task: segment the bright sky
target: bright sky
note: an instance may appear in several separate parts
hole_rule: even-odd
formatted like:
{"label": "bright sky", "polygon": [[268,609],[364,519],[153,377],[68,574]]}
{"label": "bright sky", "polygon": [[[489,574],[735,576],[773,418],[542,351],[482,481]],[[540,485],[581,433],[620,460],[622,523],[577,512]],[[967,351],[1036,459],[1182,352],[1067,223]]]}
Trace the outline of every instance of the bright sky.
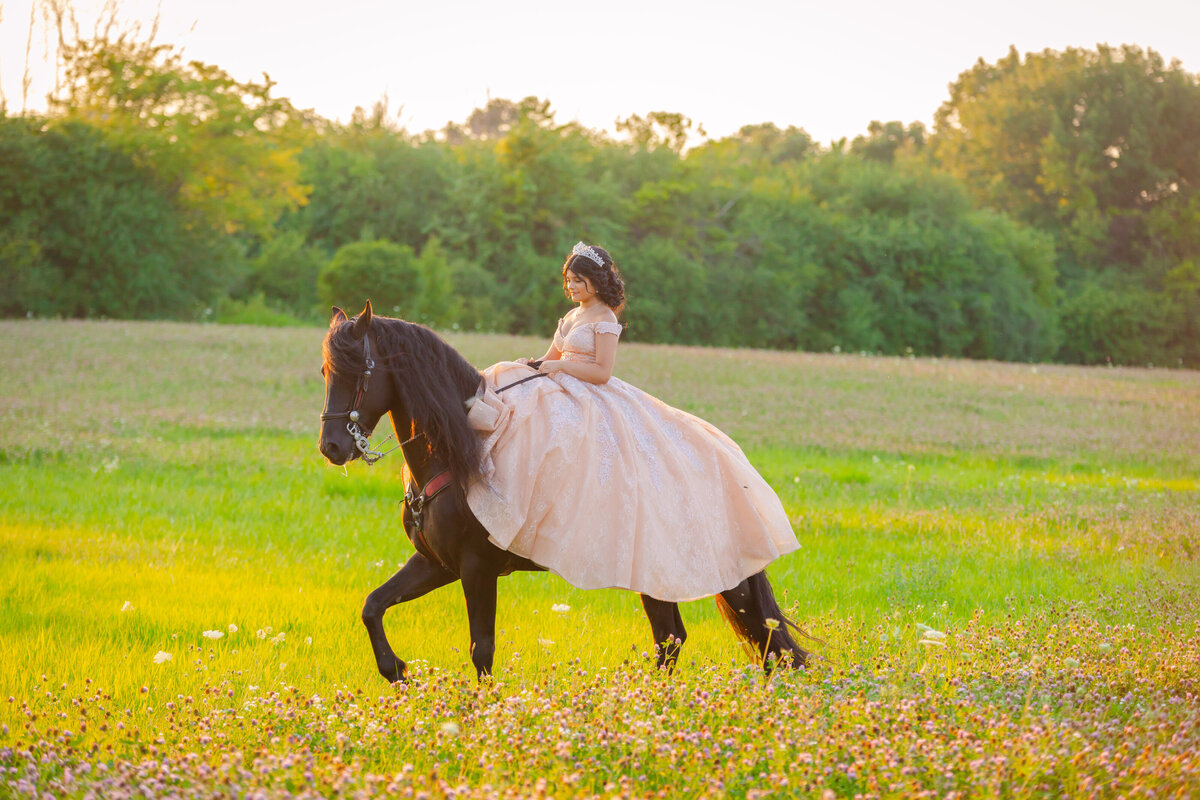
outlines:
{"label": "bright sky", "polygon": [[[656,110],[680,112],[703,124],[711,136],[723,136],[746,124],[765,122],[802,127],[822,143],[863,133],[871,119],[930,122],[954,78],[981,58],[993,63],[1013,44],[1022,52],[1127,43],[1148,46],[1200,73],[1200,0],[862,0],[844,4],[823,0],[693,0],[689,2],[529,0],[502,3],[467,0],[271,0],[162,0],[158,42],[180,45],[188,57],[216,64],[243,81],[269,72],[280,94],[329,118],[346,120],[356,105],[369,107],[386,93],[402,125],[415,132],[463,120],[491,96],[516,100],[532,94],[550,100],[560,122],[576,120],[590,127],[612,130],[614,119]],[[0,0],[0,79],[10,112],[20,111],[31,0]],[[29,108],[41,108],[53,80],[42,19],[35,15]],[[158,4],[153,0],[124,0],[121,19],[151,20]],[[72,1],[86,35],[103,3],[93,0]]]}

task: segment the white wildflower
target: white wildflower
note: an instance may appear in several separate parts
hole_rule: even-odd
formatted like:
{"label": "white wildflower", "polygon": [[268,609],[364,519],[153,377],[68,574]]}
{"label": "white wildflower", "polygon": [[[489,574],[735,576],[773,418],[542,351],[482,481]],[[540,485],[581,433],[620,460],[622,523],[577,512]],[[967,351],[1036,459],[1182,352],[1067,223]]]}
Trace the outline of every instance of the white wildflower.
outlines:
{"label": "white wildflower", "polygon": [[312,644],[312,638],[313,637],[309,636],[305,638],[305,645],[307,646],[311,646]]}
{"label": "white wildflower", "polygon": [[127,612],[135,610],[135,608],[130,601],[126,600],[120,610],[122,612]]}
{"label": "white wildflower", "polygon": [[232,623],[228,625],[227,631],[231,634],[238,632],[238,627]]}
{"label": "white wildflower", "polygon": [[572,608],[567,604],[559,603],[552,606],[552,611],[559,613],[565,613],[569,612]]}
{"label": "white wildflower", "polygon": [[915,626],[919,632],[920,638],[924,639],[945,640],[946,634],[931,627],[925,624],[917,622]]}
{"label": "white wildflower", "polygon": [[169,653],[162,651],[158,651],[153,658],[153,659],[156,664],[161,664],[168,661],[172,660],[173,656]]}
{"label": "white wildflower", "polygon": [[442,733],[448,736],[458,736],[460,729],[459,725],[453,721],[448,721],[439,726]]}
{"label": "white wildflower", "polygon": [[217,630],[207,630],[202,633],[202,635],[205,639],[216,640],[224,637],[224,632]]}
{"label": "white wildflower", "polygon": [[270,640],[272,644],[276,646],[284,642],[285,638],[285,633],[281,631],[281,632]]}
{"label": "white wildflower", "polygon": [[265,630],[261,629],[256,630],[256,637],[261,640],[265,639],[267,634]]}
{"label": "white wildflower", "polygon": [[780,624],[779,620],[772,618],[764,618],[764,624],[767,629],[773,631],[779,628]]}

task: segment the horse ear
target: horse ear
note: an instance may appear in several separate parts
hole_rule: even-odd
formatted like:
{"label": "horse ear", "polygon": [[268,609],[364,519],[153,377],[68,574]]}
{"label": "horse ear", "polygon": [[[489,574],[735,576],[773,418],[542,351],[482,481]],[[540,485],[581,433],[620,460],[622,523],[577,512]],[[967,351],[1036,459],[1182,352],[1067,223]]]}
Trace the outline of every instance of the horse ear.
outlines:
{"label": "horse ear", "polygon": [[353,331],[353,335],[355,339],[360,340],[366,335],[369,329],[373,314],[369,298],[363,310],[355,319]]}
{"label": "horse ear", "polygon": [[342,309],[336,306],[332,306],[332,316],[330,322],[330,328],[341,323],[347,321],[348,317]]}

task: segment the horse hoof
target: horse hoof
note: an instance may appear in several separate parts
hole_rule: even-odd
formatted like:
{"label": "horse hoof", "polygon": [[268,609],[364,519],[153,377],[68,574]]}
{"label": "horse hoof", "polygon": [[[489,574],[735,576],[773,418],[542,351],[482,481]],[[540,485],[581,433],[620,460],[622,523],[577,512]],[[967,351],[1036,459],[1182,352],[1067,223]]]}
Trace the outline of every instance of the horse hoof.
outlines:
{"label": "horse hoof", "polygon": [[379,673],[391,684],[403,683],[408,684],[408,667],[406,663],[402,661],[391,669],[381,669]]}

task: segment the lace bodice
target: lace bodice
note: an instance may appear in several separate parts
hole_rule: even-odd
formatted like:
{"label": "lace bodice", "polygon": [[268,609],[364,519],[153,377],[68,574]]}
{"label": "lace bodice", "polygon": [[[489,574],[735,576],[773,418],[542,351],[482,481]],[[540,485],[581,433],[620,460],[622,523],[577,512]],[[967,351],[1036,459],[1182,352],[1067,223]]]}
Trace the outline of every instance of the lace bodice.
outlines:
{"label": "lace bodice", "polygon": [[595,337],[597,333],[610,333],[620,335],[622,327],[619,323],[603,321],[595,322],[572,323],[568,317],[561,318],[554,337],[554,347],[560,351],[563,360],[574,361],[595,362]]}

